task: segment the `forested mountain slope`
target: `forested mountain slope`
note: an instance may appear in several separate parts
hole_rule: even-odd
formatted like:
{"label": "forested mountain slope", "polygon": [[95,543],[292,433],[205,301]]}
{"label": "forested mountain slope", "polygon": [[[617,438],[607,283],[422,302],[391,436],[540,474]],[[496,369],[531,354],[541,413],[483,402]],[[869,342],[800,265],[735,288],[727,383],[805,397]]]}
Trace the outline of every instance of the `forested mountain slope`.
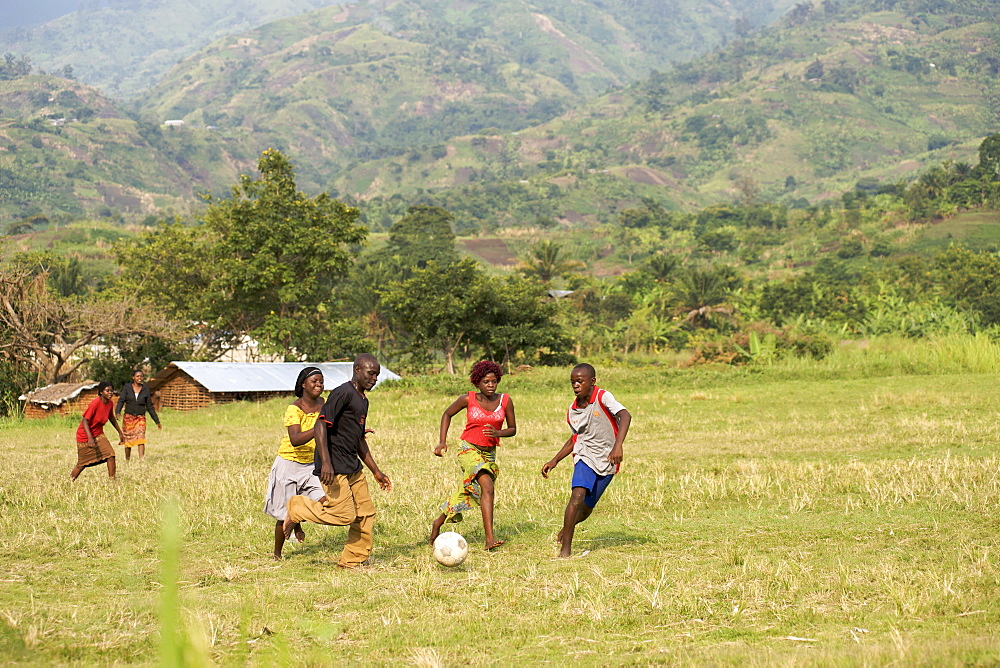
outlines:
{"label": "forested mountain slope", "polygon": [[[445,140],[489,127],[511,130],[545,121],[604,90],[627,83],[672,60],[685,60],[784,11],[793,0],[682,0],[665,11],[660,4],[635,0],[542,1],[532,6],[518,0],[479,2],[400,0],[358,3],[353,5],[302,0],[265,4],[206,0],[196,6],[183,0],[81,3],[80,11],[34,31],[21,31],[7,45],[13,55],[0,69],[0,187],[5,195],[0,209],[15,219],[35,215],[137,215],[183,213],[198,203],[194,192],[220,192],[268,146],[284,148],[297,165],[304,188],[314,191],[329,187],[331,177],[352,161],[396,155],[417,144],[438,155]],[[217,42],[178,66],[125,112],[85,83],[96,82],[114,95],[132,91],[172,65],[177,55],[210,38],[282,13],[296,13],[320,4],[329,6]],[[26,75],[40,65],[63,76]],[[165,120],[186,120],[185,127],[164,127]]]}
{"label": "forested mountain slope", "polygon": [[799,203],[838,194],[860,180],[886,182],[902,180],[949,157],[973,162],[980,139],[1000,128],[1000,39],[997,19],[1000,3],[994,1],[886,0],[881,2],[802,4],[778,26],[729,45],[720,51],[604,97],[541,126],[514,134],[482,133],[449,142],[444,158],[429,152],[354,166],[339,175],[335,191],[376,202],[400,192],[405,200],[422,191],[424,200],[448,207],[474,227],[553,217],[569,222],[612,219],[621,207],[648,196],[673,209],[750,198]]}
{"label": "forested mountain slope", "polygon": [[790,0],[680,1],[665,9],[657,3],[629,0],[585,1],[543,0],[529,4],[523,0],[461,1],[397,0],[325,8],[218,41],[180,64],[137,102],[138,112],[152,120],[175,118],[248,135],[256,148],[281,147],[297,159],[302,174],[320,187],[350,160],[367,160],[395,154],[415,145],[428,145],[487,128],[510,131],[543,122],[610,88],[624,85],[670,62],[688,60],[750,25],[749,15],[759,20],[788,5]]}
{"label": "forested mountain slope", "polygon": [[251,169],[257,156],[244,153],[242,146],[208,130],[170,127],[136,122],[93,89],[71,80],[45,75],[28,75],[0,82],[0,223],[35,217],[67,216],[71,217],[98,216],[113,219],[140,220],[149,215],[185,214],[198,205],[200,192],[220,193],[237,179],[239,172]]}
{"label": "forested mountain slope", "polygon": [[[530,7],[516,0],[498,0],[494,4],[403,0],[329,7],[220,40],[178,66],[126,114],[85,85],[57,77],[20,76],[0,83],[0,206],[11,218],[54,213],[146,216],[185,212],[197,203],[196,192],[222,193],[269,146],[283,150],[296,166],[302,187],[364,201],[365,216],[377,229],[417,200],[454,210],[461,231],[556,218],[571,224],[614,220],[620,210],[648,197],[671,210],[737,199],[806,204],[864,183],[898,181],[949,158],[972,161],[980,139],[998,128],[998,0],[908,0],[799,4],[781,22],[712,53],[628,85],[618,86],[658,59],[683,58],[692,43],[682,33],[720,36],[732,16],[752,11],[753,4],[711,3],[702,11],[682,2],[670,18],[657,13],[643,32],[641,18],[655,14],[639,0],[568,3],[546,0]],[[184,127],[164,127],[166,119],[185,119]],[[579,101],[602,89],[607,93],[582,105]],[[692,15],[700,18],[704,32],[693,32]]]}
{"label": "forested mountain slope", "polygon": [[[612,53],[614,75],[628,81],[670,61],[686,60],[703,53],[732,36],[772,20],[791,5],[790,0],[677,0],[667,4],[654,0],[539,0],[533,3],[484,0],[374,0],[349,4],[349,12],[367,17],[377,28],[425,42],[446,41],[456,46],[495,41],[501,52],[517,51],[522,60],[547,62],[549,58],[578,60],[581,67],[603,68]],[[323,7],[345,5],[344,0],[122,0],[95,0],[80,3],[77,11],[34,29],[9,30],[4,39],[7,51],[26,54],[49,72],[70,64],[83,80],[114,96],[135,97],[163,76],[174,64],[217,39]],[[549,33],[550,40],[537,40],[539,30]]]}
{"label": "forested mountain slope", "polygon": [[337,0],[85,0],[77,3],[77,10],[35,28],[17,28],[3,32],[4,51],[30,57],[35,64],[50,72],[60,71],[68,64],[80,79],[113,97],[133,98],[151,86],[179,61],[214,40],[226,35],[256,27],[265,23],[343,1]]}

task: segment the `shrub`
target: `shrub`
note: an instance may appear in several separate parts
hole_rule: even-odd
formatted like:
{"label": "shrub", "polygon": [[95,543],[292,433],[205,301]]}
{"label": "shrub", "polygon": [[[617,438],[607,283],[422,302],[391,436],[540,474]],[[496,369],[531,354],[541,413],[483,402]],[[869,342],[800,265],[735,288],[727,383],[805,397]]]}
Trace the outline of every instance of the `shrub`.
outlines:
{"label": "shrub", "polygon": [[766,323],[750,323],[730,336],[710,341],[702,342],[695,346],[692,356],[685,365],[721,364],[740,365],[766,363],[789,357],[808,358],[819,360],[830,354],[834,346],[833,341],[824,334],[805,334],[789,328],[776,328]]}
{"label": "shrub", "polygon": [[577,357],[572,353],[560,351],[550,352],[539,351],[538,356],[538,365],[543,366],[568,367],[577,364]]}

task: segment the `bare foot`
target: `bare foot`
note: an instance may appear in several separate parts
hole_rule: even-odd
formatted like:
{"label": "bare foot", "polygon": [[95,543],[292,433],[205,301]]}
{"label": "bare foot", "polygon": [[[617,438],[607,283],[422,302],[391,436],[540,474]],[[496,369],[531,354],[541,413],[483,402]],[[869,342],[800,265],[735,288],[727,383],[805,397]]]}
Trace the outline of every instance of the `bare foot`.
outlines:
{"label": "bare foot", "polygon": [[299,543],[304,543],[305,538],[305,534],[302,528],[300,523],[296,523],[294,530],[294,534],[296,538]]}
{"label": "bare foot", "polygon": [[487,551],[492,550],[504,544],[506,542],[502,540],[495,540],[490,544],[488,543],[485,548]]}
{"label": "bare foot", "polygon": [[286,517],[283,523],[283,530],[286,541],[290,538],[296,525],[297,524]]}

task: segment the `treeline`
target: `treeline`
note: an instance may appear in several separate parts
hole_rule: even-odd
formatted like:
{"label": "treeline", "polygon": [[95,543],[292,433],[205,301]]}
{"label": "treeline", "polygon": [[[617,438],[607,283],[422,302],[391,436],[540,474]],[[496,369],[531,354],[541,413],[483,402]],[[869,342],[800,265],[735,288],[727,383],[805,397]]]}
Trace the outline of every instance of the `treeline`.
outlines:
{"label": "treeline", "polygon": [[[19,57],[12,53],[8,52],[3,55],[3,60],[0,64],[0,81],[4,81],[18,79],[32,74],[32,61],[30,57],[23,54]],[[75,77],[72,66],[67,64],[63,68],[51,74],[67,79],[74,79]],[[44,74],[43,70],[39,69],[37,73]]]}
{"label": "treeline", "polygon": [[0,64],[0,81],[7,80],[11,80],[26,76],[31,73],[32,65],[31,60],[28,56],[23,55],[19,58],[14,54],[9,52],[4,54],[3,60]]}
{"label": "treeline", "polygon": [[243,176],[227,198],[211,198],[199,220],[163,222],[150,231],[115,244],[119,273],[85,286],[78,263],[46,253],[8,255],[0,267],[0,393],[9,411],[16,395],[34,385],[62,381],[81,373],[122,383],[136,364],[159,368],[173,359],[214,359],[227,350],[252,343],[258,353],[291,360],[348,358],[364,350],[407,372],[441,368],[453,373],[483,355],[506,364],[569,364],[581,357],[657,356],[669,351],[690,351],[690,363],[755,363],[790,355],[822,358],[838,340],[893,334],[914,337],[983,332],[1000,337],[1000,255],[954,246],[929,257],[899,255],[861,238],[853,222],[875,219],[908,223],[923,216],[947,216],[961,208],[1000,207],[1000,133],[984,140],[977,166],[941,165],[912,183],[889,186],[861,183],[836,202],[808,210],[807,224],[839,234],[838,248],[810,266],[790,267],[786,278],[772,279],[754,266],[746,247],[785,235],[804,222],[783,208],[752,201],[686,213],[670,212],[652,202],[621,212],[609,239],[616,253],[630,254],[634,269],[614,278],[597,278],[582,253],[549,239],[526,248],[515,272],[501,275],[456,252],[455,217],[445,208],[426,204],[410,205],[393,217],[385,244],[368,246],[360,210],[323,194],[311,198],[298,189],[291,163],[277,150],[264,151],[258,163],[259,177]]}
{"label": "treeline", "polygon": [[[724,49],[692,62],[677,63],[669,72],[658,73],[633,87],[645,98],[651,112],[667,111],[670,88],[703,83],[729,83],[741,81],[748,73],[792,59],[804,59],[815,52],[815,45],[789,39],[788,27],[810,25],[818,30],[873,12],[896,12],[909,18],[905,29],[934,33],[973,23],[995,21],[997,7],[993,0],[823,0],[819,2],[800,2],[785,16],[778,28],[734,40]],[[954,76],[959,68],[994,75],[1000,62],[993,51],[972,52],[960,61],[946,54],[921,52],[913,47],[893,45],[884,50],[891,69],[904,70],[912,74],[929,74],[932,69],[944,70]],[[816,59],[806,72],[805,79],[820,79],[831,91],[852,92],[866,77],[864,71],[837,63],[825,63]],[[697,103],[706,101],[710,94],[699,88],[692,88],[690,101]]]}
{"label": "treeline", "polygon": [[869,254],[878,257],[888,256],[894,251],[890,239],[894,228],[906,223],[947,218],[965,210],[1000,207],[1000,133],[986,138],[979,147],[979,164],[949,161],[928,170],[910,183],[898,182],[883,183],[872,179],[863,179],[839,198],[793,210],[784,205],[759,201],[749,180],[740,203],[707,207],[697,212],[671,212],[653,200],[643,200],[643,206],[625,209],[618,214],[619,230],[617,244],[620,248],[635,247],[640,256],[671,249],[669,243],[674,233],[682,233],[686,242],[693,245],[692,254],[705,258],[725,256],[736,263],[750,265],[758,261],[764,249],[780,245],[788,236],[782,230],[791,225],[808,232],[817,239],[827,238],[841,260]]}

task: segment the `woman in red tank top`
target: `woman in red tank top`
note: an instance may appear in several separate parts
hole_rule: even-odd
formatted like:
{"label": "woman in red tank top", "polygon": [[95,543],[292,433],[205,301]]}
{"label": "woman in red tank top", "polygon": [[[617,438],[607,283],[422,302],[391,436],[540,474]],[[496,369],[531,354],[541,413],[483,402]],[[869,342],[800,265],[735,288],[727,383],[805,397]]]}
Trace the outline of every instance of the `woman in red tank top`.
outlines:
{"label": "woman in red tank top", "polygon": [[[458,463],[463,472],[463,479],[459,487],[442,506],[443,513],[433,522],[430,540],[432,545],[445,522],[461,522],[464,513],[479,505],[483,516],[486,550],[501,546],[504,541],[495,539],[493,533],[493,518],[495,479],[500,470],[496,462],[496,448],[500,438],[512,437],[517,433],[513,402],[507,394],[497,394],[497,387],[503,374],[502,368],[496,363],[485,360],[474,365],[469,379],[478,390],[463,394],[444,411],[441,422],[439,444],[433,453],[440,458],[447,449],[447,435],[452,417],[465,409],[467,413],[467,424],[461,436],[461,444],[458,454]],[[508,427],[502,428],[505,421]]]}

